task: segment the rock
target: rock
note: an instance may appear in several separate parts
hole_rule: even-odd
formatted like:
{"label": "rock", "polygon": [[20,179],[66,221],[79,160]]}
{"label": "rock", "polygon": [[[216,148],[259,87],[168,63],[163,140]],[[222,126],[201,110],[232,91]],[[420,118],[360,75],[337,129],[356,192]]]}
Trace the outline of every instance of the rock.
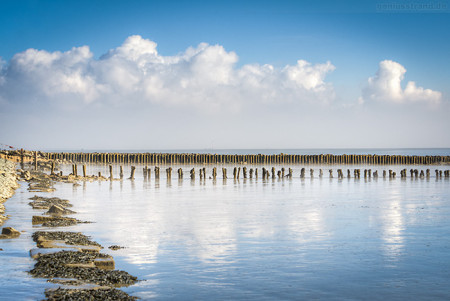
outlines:
{"label": "rock", "polygon": [[107,247],[112,250],[116,250],[124,248],[125,247],[122,247],[117,245],[114,245]]}
{"label": "rock", "polygon": [[16,238],[20,236],[21,233],[17,230],[11,227],[6,227],[2,229],[2,234],[0,235],[0,239]]}
{"label": "rock", "polygon": [[65,213],[65,209],[57,205],[52,205],[47,212],[47,214],[59,215],[63,215]]}

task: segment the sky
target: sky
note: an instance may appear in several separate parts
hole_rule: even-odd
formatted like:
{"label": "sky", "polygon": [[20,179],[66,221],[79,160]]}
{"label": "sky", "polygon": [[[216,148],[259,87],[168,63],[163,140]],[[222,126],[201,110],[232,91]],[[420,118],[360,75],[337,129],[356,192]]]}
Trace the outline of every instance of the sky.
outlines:
{"label": "sky", "polygon": [[450,1],[183,1],[49,1],[0,0],[0,146],[9,145],[19,148],[36,149],[108,150],[223,149],[361,148],[450,148]]}

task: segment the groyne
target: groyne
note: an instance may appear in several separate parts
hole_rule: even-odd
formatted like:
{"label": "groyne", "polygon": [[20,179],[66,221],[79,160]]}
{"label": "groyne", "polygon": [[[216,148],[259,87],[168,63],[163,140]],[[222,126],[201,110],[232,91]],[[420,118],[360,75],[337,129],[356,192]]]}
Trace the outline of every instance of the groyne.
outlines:
{"label": "groyne", "polygon": [[222,154],[188,153],[94,153],[80,152],[76,153],[72,152],[27,152],[20,150],[16,151],[7,151],[2,153],[7,156],[15,157],[18,162],[26,162],[37,158],[47,160],[56,160],[83,163],[100,163],[107,164],[111,163],[134,164],[151,164],[155,165],[160,164],[214,164],[363,164],[386,165],[435,165],[450,164],[450,156],[436,156],[426,155],[422,156],[396,155],[356,154],[344,154],[340,155],[326,154],[309,155],[291,154],[274,154],[270,155],[262,154]]}

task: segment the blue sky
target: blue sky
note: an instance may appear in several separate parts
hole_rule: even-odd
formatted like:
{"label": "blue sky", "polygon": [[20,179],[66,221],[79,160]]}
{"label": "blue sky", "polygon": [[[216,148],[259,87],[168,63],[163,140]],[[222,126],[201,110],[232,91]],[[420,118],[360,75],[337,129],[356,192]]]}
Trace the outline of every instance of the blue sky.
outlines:
{"label": "blue sky", "polygon": [[[0,3],[0,56],[3,61],[4,82],[20,81],[24,79],[10,79],[4,74],[12,74],[13,56],[31,48],[48,52],[65,52],[75,47],[88,46],[94,61],[98,60],[111,49],[115,49],[124,43],[128,37],[135,35],[157,43],[157,52],[162,56],[176,56],[182,54],[190,47],[196,47],[201,43],[221,46],[228,53],[235,52],[237,59],[233,64],[236,71],[246,65],[256,64],[260,65],[269,64],[280,71],[287,65],[294,66],[299,59],[314,65],[329,62],[335,67],[324,72],[322,79],[333,86],[332,109],[311,108],[311,114],[321,114],[321,110],[342,111],[341,107],[353,106],[360,99],[373,99],[388,98],[378,85],[367,86],[368,79],[375,76],[381,62],[387,60],[395,62],[405,68],[401,85],[404,90],[408,82],[413,81],[419,87],[440,93],[438,111],[448,110],[450,73],[450,34],[449,1],[215,1],[2,1]],[[413,89],[414,116],[431,121],[444,122],[438,113],[430,113],[426,116],[414,115],[424,110],[416,107],[417,99],[424,103],[428,102],[424,95]],[[5,115],[19,109],[12,96],[15,92],[5,84],[0,89],[4,90],[3,102],[8,104],[1,109]],[[443,142],[438,139],[426,143],[415,142],[411,138],[391,147],[435,146],[450,146],[449,137]],[[330,145],[320,140],[313,140],[307,145],[286,143],[278,147],[345,147],[336,142]],[[205,145],[171,143],[162,143],[161,147],[205,147]],[[399,7],[387,9],[382,5],[416,5],[414,9]],[[14,137],[3,137],[16,143],[21,143],[19,130]],[[265,143],[256,141],[242,147],[265,147]],[[439,9],[422,9],[419,5],[431,3]],[[355,142],[351,147],[374,147],[368,142],[359,144]],[[356,115],[356,110],[368,111],[366,100],[366,107],[353,109],[347,114]],[[384,65],[387,71],[399,70],[397,65]],[[237,147],[225,139],[221,147]],[[213,117],[209,114],[194,113],[207,120]],[[87,139],[87,147],[102,147]],[[170,107],[159,114],[173,114],[174,110]],[[410,105],[407,95],[399,101]],[[292,108],[280,106],[275,109],[292,111]],[[319,98],[324,96],[316,94],[301,97]],[[151,111],[163,110],[152,103]],[[136,143],[135,147],[150,147],[154,146]],[[377,111],[398,109],[376,107]],[[449,122],[441,124],[441,128],[449,128]],[[41,100],[41,106],[49,105],[45,100]],[[42,146],[36,142],[32,146]]]}

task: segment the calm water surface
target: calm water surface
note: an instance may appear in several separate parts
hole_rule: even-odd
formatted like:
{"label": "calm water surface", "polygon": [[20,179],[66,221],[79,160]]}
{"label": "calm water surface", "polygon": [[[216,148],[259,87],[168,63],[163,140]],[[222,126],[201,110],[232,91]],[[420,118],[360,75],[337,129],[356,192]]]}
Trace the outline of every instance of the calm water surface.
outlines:
{"label": "calm water surface", "polygon": [[[127,247],[119,251],[103,250],[116,258],[116,268],[125,270],[139,277],[140,282],[123,290],[142,299],[193,300],[238,300],[360,299],[450,299],[450,181],[434,178],[434,166],[428,179],[399,179],[339,179],[327,177],[329,166],[307,166],[306,179],[299,179],[299,165],[294,170],[294,178],[269,180],[256,179],[224,180],[220,176],[215,182],[211,179],[190,181],[189,166],[183,166],[185,177],[181,182],[176,177],[176,165],[171,180],[166,180],[165,167],[161,167],[161,180],[155,180],[153,170],[151,180],[143,180],[142,166],[137,165],[136,180],[84,183],[79,186],[57,183],[55,193],[36,193],[40,195],[67,198],[73,203],[78,219],[96,221],[91,224],[83,224],[63,229],[83,232],[106,247],[115,244]],[[14,217],[4,225],[26,231],[19,239],[0,242],[0,247],[4,249],[0,254],[1,270],[11,276],[0,284],[1,299],[42,299],[44,288],[54,286],[41,279],[32,279],[26,273],[34,264],[27,253],[34,246],[29,235],[40,228],[31,226],[32,209],[26,204],[35,193],[28,193],[24,184],[6,204],[8,211]],[[88,173],[108,173],[107,166],[89,165]],[[378,171],[381,177],[383,166],[360,166]],[[341,168],[353,170],[354,166],[331,166],[334,170]],[[410,166],[389,166],[399,174],[401,169]],[[309,168],[315,168],[315,178],[309,178]],[[324,178],[317,178],[319,168],[324,168]],[[206,171],[209,176],[213,166],[209,166]],[[126,178],[130,167],[125,166]],[[232,175],[231,165],[227,175]],[[67,165],[65,174],[71,170]]]}

